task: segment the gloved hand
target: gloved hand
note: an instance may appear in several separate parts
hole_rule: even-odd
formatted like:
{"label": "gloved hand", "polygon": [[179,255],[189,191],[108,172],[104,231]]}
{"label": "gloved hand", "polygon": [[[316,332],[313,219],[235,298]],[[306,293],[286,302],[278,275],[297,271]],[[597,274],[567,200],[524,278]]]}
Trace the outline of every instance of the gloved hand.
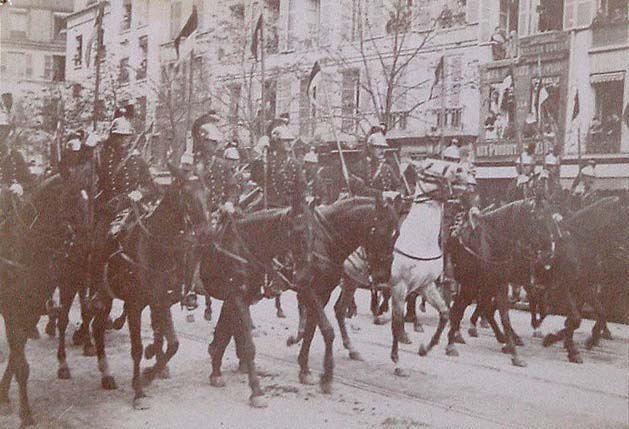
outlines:
{"label": "gloved hand", "polygon": [[128,196],[131,200],[135,202],[139,202],[142,198],[143,196],[141,192],[137,190],[134,190],[128,194]]}
{"label": "gloved hand", "polygon": [[23,195],[24,191],[22,186],[18,183],[15,183],[10,186],[9,190],[15,194],[16,195],[21,197]]}

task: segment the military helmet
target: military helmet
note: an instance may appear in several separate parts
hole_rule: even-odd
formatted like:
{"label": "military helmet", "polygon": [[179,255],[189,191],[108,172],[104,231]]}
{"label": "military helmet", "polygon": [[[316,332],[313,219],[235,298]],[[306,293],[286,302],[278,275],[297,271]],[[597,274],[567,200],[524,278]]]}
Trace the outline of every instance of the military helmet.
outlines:
{"label": "military helmet", "polygon": [[240,156],[237,148],[232,146],[233,147],[229,147],[224,151],[223,156],[225,159],[238,161],[240,158]]}
{"label": "military helmet", "polygon": [[583,176],[592,177],[596,177],[596,174],[594,166],[590,165],[586,165],[581,171],[581,173]]}
{"label": "military helmet", "polygon": [[520,156],[518,160],[518,163],[522,165],[535,165],[535,161],[533,157],[525,151]]}
{"label": "military helmet", "polygon": [[557,157],[552,153],[548,153],[545,157],[544,161],[545,165],[550,166],[556,166],[560,164],[558,157]]}
{"label": "military helmet", "polygon": [[132,125],[126,117],[121,116],[113,120],[110,132],[111,134],[124,135],[133,135],[133,129]]}
{"label": "military helmet", "polygon": [[280,125],[276,127],[271,131],[271,139],[274,140],[294,140],[295,136],[288,126],[284,125]]}
{"label": "military helmet", "polygon": [[185,168],[186,167],[192,166],[194,163],[194,158],[193,154],[189,151],[185,151],[181,157],[180,162],[181,166]]}
{"label": "military helmet", "polygon": [[367,141],[368,145],[375,147],[387,148],[389,147],[383,134],[379,132],[370,135]]}
{"label": "military helmet", "polygon": [[304,161],[305,163],[316,164],[318,163],[318,154],[313,150],[312,150],[307,153],[306,153],[304,157]]}

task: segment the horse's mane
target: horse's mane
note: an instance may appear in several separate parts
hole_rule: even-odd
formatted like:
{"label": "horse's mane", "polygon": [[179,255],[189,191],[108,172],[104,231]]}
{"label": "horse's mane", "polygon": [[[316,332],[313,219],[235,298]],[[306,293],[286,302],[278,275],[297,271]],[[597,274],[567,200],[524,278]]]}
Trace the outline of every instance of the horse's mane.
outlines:
{"label": "horse's mane", "polygon": [[375,203],[375,199],[371,197],[356,196],[351,198],[343,199],[337,201],[332,204],[318,207],[322,214],[326,215],[329,214],[333,214],[339,212],[344,212],[355,207],[359,206],[370,205]]}
{"label": "horse's mane", "polygon": [[243,217],[238,219],[238,224],[245,227],[250,225],[273,220],[284,217],[290,212],[291,208],[289,206],[284,208],[276,208],[260,210],[255,212],[248,213]]}
{"label": "horse's mane", "polygon": [[[619,216],[620,206],[620,201],[618,197],[607,197],[599,200],[574,213],[570,218],[566,220],[566,224],[569,229],[578,233],[592,233],[604,230],[610,227],[610,217],[615,219]],[[617,206],[617,210],[613,210],[613,206]],[[623,218],[620,222],[626,222]]]}
{"label": "horse's mane", "polygon": [[480,218],[484,220],[490,220],[503,219],[512,215],[516,212],[520,211],[527,202],[526,200],[517,200],[512,202],[511,202],[497,208],[485,211],[485,210],[481,213]]}

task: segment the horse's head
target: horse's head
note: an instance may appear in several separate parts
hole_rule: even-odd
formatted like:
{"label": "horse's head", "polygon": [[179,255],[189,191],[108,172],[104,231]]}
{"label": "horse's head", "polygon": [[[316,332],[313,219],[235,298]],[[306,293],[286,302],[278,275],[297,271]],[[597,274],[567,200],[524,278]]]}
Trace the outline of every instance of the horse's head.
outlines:
{"label": "horse's head", "polygon": [[417,173],[416,190],[416,196],[427,196],[439,201],[445,201],[450,198],[460,196],[472,188],[471,184],[475,182],[472,171],[459,163],[435,159],[427,159],[415,164]]}
{"label": "horse's head", "polygon": [[535,198],[524,200],[520,207],[518,225],[514,225],[516,229],[520,229],[521,242],[526,256],[532,258],[536,266],[543,266],[546,270],[550,269],[555,256],[557,243],[561,235],[561,231],[559,225],[560,218],[553,210],[550,203],[543,196],[543,194],[537,194]]}
{"label": "horse's head", "polygon": [[384,201],[381,196],[376,196],[375,201],[375,207],[366,220],[365,236],[363,242],[370,275],[376,284],[389,282],[391,272],[391,267],[393,259],[393,248],[399,234],[398,225],[398,213],[395,207],[395,201],[388,199]]}

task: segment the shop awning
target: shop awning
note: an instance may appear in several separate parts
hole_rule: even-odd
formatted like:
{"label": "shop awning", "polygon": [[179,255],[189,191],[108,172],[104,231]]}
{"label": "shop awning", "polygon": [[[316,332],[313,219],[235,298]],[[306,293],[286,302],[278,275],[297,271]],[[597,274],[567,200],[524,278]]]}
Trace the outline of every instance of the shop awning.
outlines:
{"label": "shop awning", "polygon": [[622,81],[624,79],[625,71],[618,71],[616,72],[597,73],[591,75],[590,78],[592,84],[597,84],[601,83],[610,82]]}

